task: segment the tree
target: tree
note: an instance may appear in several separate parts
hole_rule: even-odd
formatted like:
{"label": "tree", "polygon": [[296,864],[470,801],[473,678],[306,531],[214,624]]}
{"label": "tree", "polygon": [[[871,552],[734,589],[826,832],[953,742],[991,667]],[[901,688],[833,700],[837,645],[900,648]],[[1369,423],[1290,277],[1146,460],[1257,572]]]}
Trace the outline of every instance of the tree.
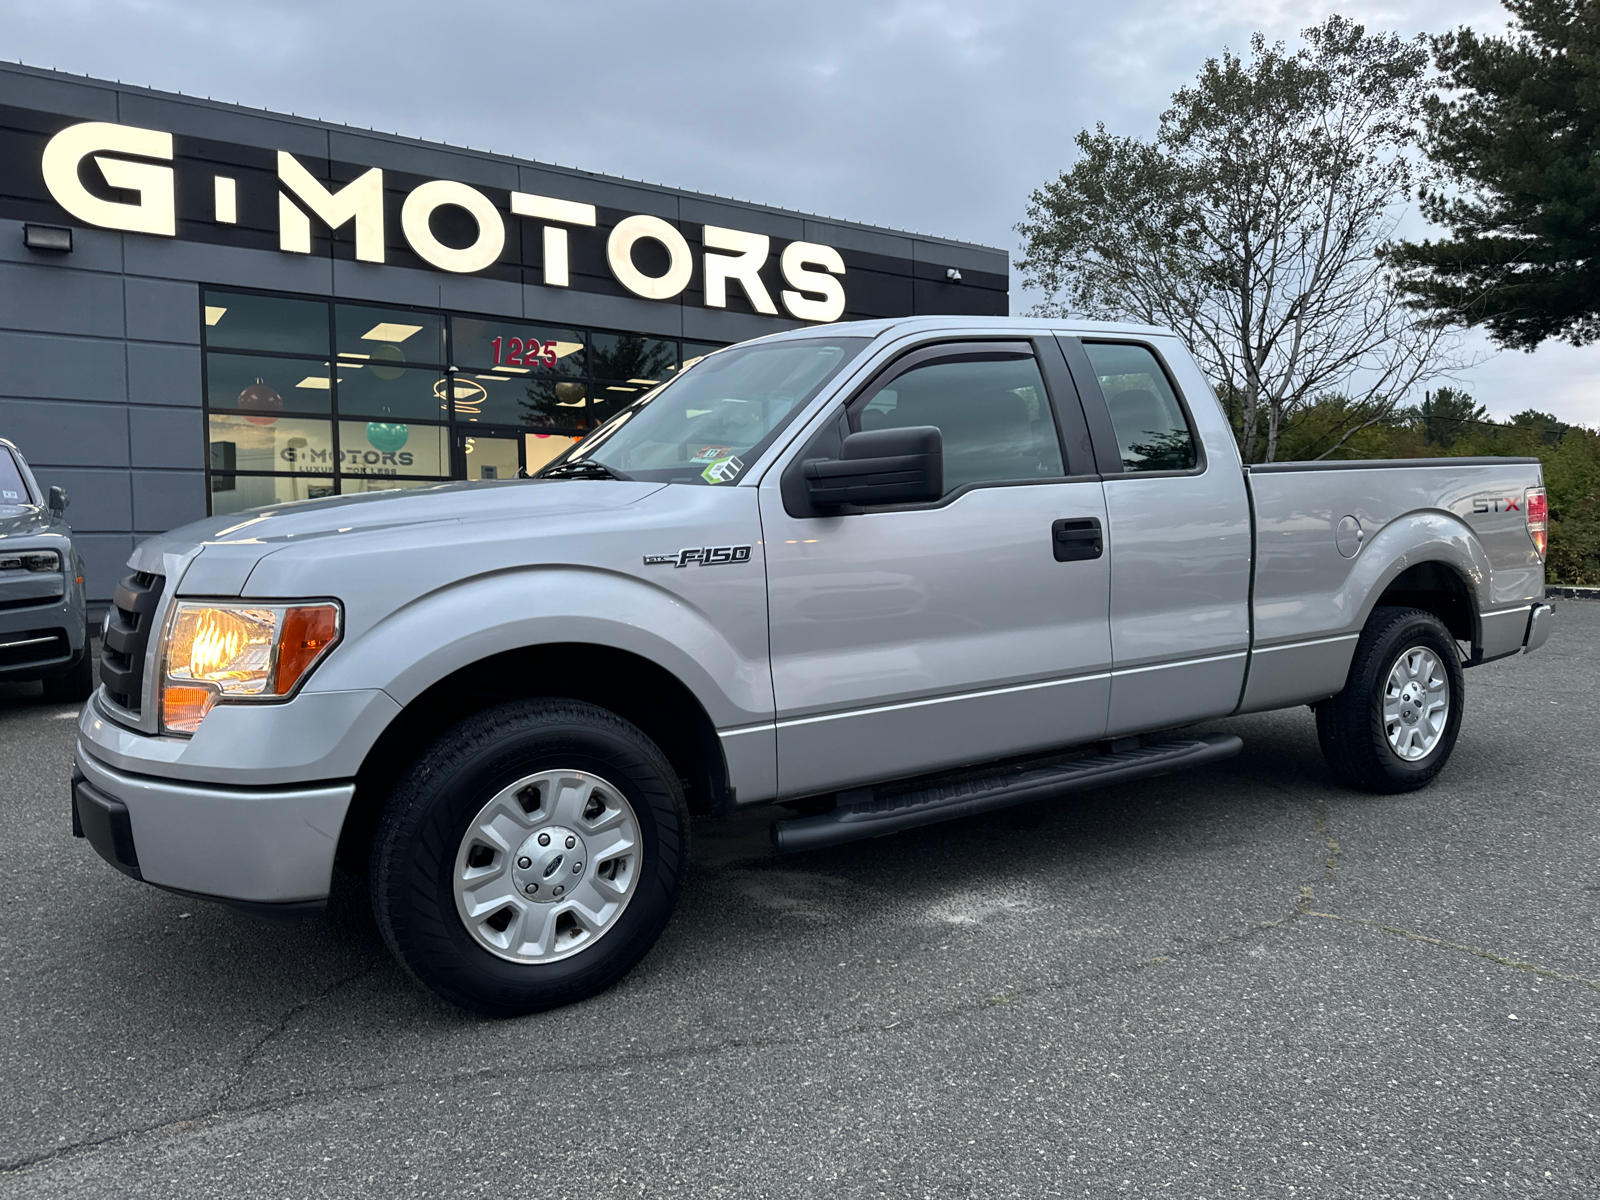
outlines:
{"label": "tree", "polygon": [[1333,16],[1304,32],[1305,46],[1293,52],[1254,35],[1248,60],[1230,53],[1206,62],[1195,83],[1176,92],[1152,142],[1110,135],[1103,126],[1078,134],[1079,160],[1032,196],[1022,223],[1024,281],[1048,293],[1037,313],[1134,320],[1172,327],[1185,341],[1235,415],[1246,460],[1274,460],[1285,425],[1297,411],[1333,393],[1347,397],[1357,418],[1316,455],[1322,458],[1389,413],[1413,389],[1459,365],[1450,358],[1451,335],[1407,306],[1378,255],[1412,186],[1413,165],[1406,155],[1426,90],[1427,52],[1421,39],[1409,41]]}
{"label": "tree", "polygon": [[1488,414],[1485,408],[1475,402],[1472,396],[1456,388],[1442,387],[1426,394],[1416,414],[1422,425],[1425,445],[1436,445],[1449,449],[1464,429],[1487,422]]}
{"label": "tree", "polygon": [[1482,37],[1466,27],[1432,40],[1436,63],[1451,94],[1430,96],[1425,103],[1425,151],[1454,184],[1453,191],[1424,190],[1421,210],[1433,223],[1450,228],[1449,239],[1398,244],[1392,257],[1419,306],[1445,319],[1485,326],[1492,339],[1506,347],[1530,350],[1551,337],[1582,345],[1600,338],[1600,3],[1595,0],[1503,0],[1518,22],[1509,37]]}

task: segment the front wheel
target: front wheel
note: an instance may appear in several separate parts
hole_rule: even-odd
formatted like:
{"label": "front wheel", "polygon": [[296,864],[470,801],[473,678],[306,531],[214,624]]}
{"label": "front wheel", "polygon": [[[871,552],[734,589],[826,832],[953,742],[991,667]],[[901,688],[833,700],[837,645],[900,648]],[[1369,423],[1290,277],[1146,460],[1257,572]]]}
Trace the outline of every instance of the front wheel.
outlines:
{"label": "front wheel", "polygon": [[451,1003],[490,1015],[517,1015],[570,1003],[597,993],[623,977],[655,943],[675,906],[687,852],[687,810],[677,776],[660,750],[633,725],[597,706],[563,699],[508,702],[475,715],[444,734],[401,779],[378,822],[373,844],[371,890],[377,922],[388,945],[414,977]]}
{"label": "front wheel", "polygon": [[1463,713],[1463,675],[1454,639],[1438,617],[1422,610],[1384,607],[1374,610],[1357,644],[1344,691],[1316,706],[1318,735],[1324,757],[1336,778],[1347,785],[1375,793],[1398,793],[1426,786],[1447,763],[1457,738]]}

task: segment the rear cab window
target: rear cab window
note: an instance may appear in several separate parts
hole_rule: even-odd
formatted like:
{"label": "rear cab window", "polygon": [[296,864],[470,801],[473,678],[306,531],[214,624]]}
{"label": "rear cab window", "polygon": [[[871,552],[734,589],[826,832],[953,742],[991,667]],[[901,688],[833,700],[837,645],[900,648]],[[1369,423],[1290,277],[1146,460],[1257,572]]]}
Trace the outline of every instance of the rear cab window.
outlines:
{"label": "rear cab window", "polygon": [[1083,341],[1083,347],[1106,402],[1115,434],[1118,453],[1124,472],[1183,471],[1195,469],[1198,459],[1195,437],[1174,388],[1160,362],[1148,347],[1134,343],[1098,342]]}

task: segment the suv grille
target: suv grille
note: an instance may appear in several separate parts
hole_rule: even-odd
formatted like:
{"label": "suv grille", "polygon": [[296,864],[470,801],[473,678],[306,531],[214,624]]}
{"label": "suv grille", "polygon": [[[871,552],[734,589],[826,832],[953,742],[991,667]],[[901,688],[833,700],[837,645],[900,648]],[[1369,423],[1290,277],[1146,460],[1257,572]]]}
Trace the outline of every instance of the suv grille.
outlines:
{"label": "suv grille", "polygon": [[145,661],[154,613],[161,596],[164,577],[144,572],[136,572],[123,579],[115,590],[104,635],[100,677],[110,699],[125,710],[137,713],[140,709]]}

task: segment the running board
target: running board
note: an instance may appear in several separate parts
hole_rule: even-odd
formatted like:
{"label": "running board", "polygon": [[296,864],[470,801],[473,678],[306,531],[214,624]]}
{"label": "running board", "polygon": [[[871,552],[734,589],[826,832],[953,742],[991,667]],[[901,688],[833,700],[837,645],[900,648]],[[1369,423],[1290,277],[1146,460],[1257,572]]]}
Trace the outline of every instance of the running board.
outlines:
{"label": "running board", "polygon": [[874,793],[883,789],[860,789],[853,794],[864,798],[816,816],[780,821],[772,826],[774,846],[781,853],[809,850],[895,833],[909,828],[996,810],[1043,797],[1144,778],[1223,760],[1242,751],[1242,739],[1232,735],[1210,735],[1203,738],[1172,740],[1044,766],[1016,766],[879,798]]}

